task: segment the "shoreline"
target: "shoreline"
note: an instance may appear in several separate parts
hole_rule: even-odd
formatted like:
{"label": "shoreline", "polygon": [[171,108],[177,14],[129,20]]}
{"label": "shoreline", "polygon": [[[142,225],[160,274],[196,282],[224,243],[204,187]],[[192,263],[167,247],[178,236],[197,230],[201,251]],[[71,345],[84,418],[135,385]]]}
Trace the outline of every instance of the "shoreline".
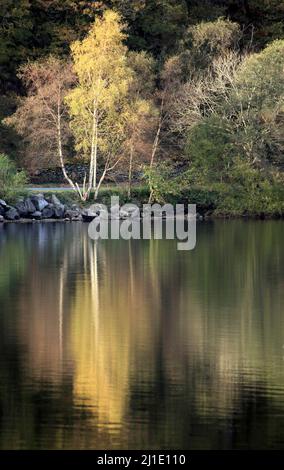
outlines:
{"label": "shoreline", "polygon": [[[284,221],[284,216],[258,216],[236,215],[221,215],[217,214],[219,215],[202,216],[196,217],[196,222],[228,221],[238,220],[249,221],[259,221],[263,222],[268,221]],[[21,218],[17,220],[7,220],[5,219],[0,221],[0,227],[9,224],[28,224],[53,223],[76,223],[87,224],[91,222],[92,220],[83,220],[66,218],[62,219],[55,218],[45,219],[39,219]],[[126,220],[131,220],[126,218],[120,218],[119,220],[122,222]],[[173,219],[175,220],[178,218],[174,215]],[[156,219],[152,215],[151,220]],[[167,220],[162,217],[161,216],[162,220]],[[191,220],[186,217],[185,218],[187,220]],[[138,220],[143,220],[143,217]]]}
{"label": "shoreline", "polygon": [[[48,195],[39,193],[20,198],[15,202],[9,203],[0,198],[0,225],[8,223],[33,224],[31,223],[47,222],[51,223],[60,222],[77,222],[81,221],[85,223],[90,222],[101,215],[104,211],[115,208],[115,213],[112,212],[112,217],[122,220],[131,220],[135,212],[137,217],[143,219],[145,205],[149,207],[143,198],[134,198],[132,204],[124,201],[111,205],[111,199],[100,199],[96,202],[89,202],[89,207],[83,206],[77,201],[68,201],[63,198],[59,199],[55,194]],[[228,211],[223,211],[206,204],[195,203],[196,207],[196,215],[190,213],[190,208],[186,209],[186,207],[194,203],[184,199],[179,201],[175,200],[171,201],[171,205],[183,204],[185,209],[184,217],[189,220],[195,216],[197,221],[230,220],[284,220],[284,215],[281,211],[269,212],[250,213],[245,211],[241,214]],[[158,204],[153,202],[151,210],[149,214],[151,218],[166,218],[163,209],[164,203]],[[171,214],[171,218],[178,219],[175,208]],[[114,195],[109,194],[109,198]],[[153,206],[157,204],[158,208]]]}

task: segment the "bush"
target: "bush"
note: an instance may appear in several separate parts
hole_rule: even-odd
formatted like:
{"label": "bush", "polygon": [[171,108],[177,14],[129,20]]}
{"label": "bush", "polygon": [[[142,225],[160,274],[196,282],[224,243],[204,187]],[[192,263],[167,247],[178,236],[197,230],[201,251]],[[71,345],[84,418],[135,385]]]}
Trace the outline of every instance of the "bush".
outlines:
{"label": "bush", "polygon": [[180,189],[176,179],[173,174],[173,168],[169,163],[165,162],[157,163],[152,166],[143,166],[143,177],[146,181],[148,185],[149,189],[149,193],[151,193],[151,200],[158,203],[164,203],[165,201],[169,202],[169,196],[174,196],[180,193]]}
{"label": "bush", "polygon": [[105,204],[106,206],[110,205],[112,195],[113,196],[118,196],[120,199],[120,204],[130,203],[134,203],[138,205],[146,204],[148,202],[149,194],[149,190],[147,186],[141,186],[133,187],[131,192],[131,196],[129,199],[128,193],[128,189],[125,185],[121,187],[105,188],[101,188],[98,197],[97,202]]}
{"label": "bush", "polygon": [[197,71],[195,72],[205,71],[211,64],[213,59],[222,55],[228,51],[237,47],[242,35],[239,24],[223,18],[218,18],[217,20],[213,21],[202,22],[190,27],[187,31],[181,44],[185,51],[185,58],[187,57],[191,67]]}
{"label": "bush", "polygon": [[17,171],[16,165],[4,154],[0,154],[0,197],[9,201],[15,199],[15,197],[24,192],[24,188],[27,182],[26,174],[22,171]]}
{"label": "bush", "polygon": [[282,185],[264,180],[254,187],[244,186],[239,186],[235,185],[231,187],[227,187],[219,201],[219,204],[215,212],[216,215],[241,216],[266,217],[282,217],[284,213],[284,206],[283,199],[284,193]]}
{"label": "bush", "polygon": [[233,158],[233,153],[234,149],[231,141],[231,137],[225,125],[219,117],[212,116],[205,119],[194,127],[190,132],[185,147],[185,152],[190,162],[190,170],[187,175],[191,176],[192,182],[204,183],[213,182],[222,182],[227,175],[232,164]]}

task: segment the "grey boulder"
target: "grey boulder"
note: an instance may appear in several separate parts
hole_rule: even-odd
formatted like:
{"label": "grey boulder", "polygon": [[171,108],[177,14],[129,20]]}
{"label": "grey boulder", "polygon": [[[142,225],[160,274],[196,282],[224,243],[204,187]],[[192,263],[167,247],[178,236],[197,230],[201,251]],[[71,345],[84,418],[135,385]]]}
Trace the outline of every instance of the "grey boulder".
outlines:
{"label": "grey boulder", "polygon": [[42,212],[42,218],[47,219],[49,219],[55,217],[55,213],[53,205],[50,204],[44,208]]}
{"label": "grey boulder", "polygon": [[64,218],[65,210],[65,209],[64,205],[60,204],[56,204],[55,206],[54,204],[54,212],[55,218],[61,219]]}
{"label": "grey boulder", "polygon": [[74,221],[80,221],[82,220],[82,216],[80,210],[76,209],[68,209],[67,211],[66,209],[65,216],[66,218],[71,220]]}
{"label": "grey boulder", "polygon": [[1,199],[0,200],[0,209],[4,210],[2,211],[6,211],[10,208],[9,207],[5,201]]}
{"label": "grey boulder", "polygon": [[15,205],[16,210],[17,210],[21,217],[28,217],[36,211],[36,207],[35,206],[30,198],[26,198],[28,199],[18,201]]}
{"label": "grey boulder", "polygon": [[39,211],[35,211],[32,215],[31,213],[31,218],[38,220],[41,220],[42,218],[42,213]]}
{"label": "grey boulder", "polygon": [[65,207],[61,202],[56,195],[53,194],[53,195],[47,197],[46,200],[49,201],[48,207],[49,209],[52,208],[53,212],[52,218],[53,217],[59,219],[63,219],[65,214]]}
{"label": "grey boulder", "polygon": [[11,206],[5,214],[5,217],[6,219],[12,221],[17,220],[21,217],[20,216],[18,212],[15,208],[12,207]]}
{"label": "grey boulder", "polygon": [[100,212],[98,210],[94,210],[91,208],[87,208],[89,209],[84,209],[82,212],[82,218],[84,222],[90,222],[95,219],[95,218],[99,216]]}
{"label": "grey boulder", "polygon": [[27,210],[26,205],[24,200],[19,200],[15,205],[16,210],[17,210],[20,215],[20,216],[24,217],[28,215],[30,213]]}
{"label": "grey boulder", "polygon": [[46,200],[42,194],[38,194],[31,197],[33,203],[36,209],[36,211],[41,211],[46,207],[47,207],[49,203]]}
{"label": "grey boulder", "polygon": [[61,201],[58,199],[56,195],[52,194],[51,198],[49,199],[51,199],[51,203],[55,205],[61,205]]}
{"label": "grey boulder", "polygon": [[15,205],[16,210],[17,210],[21,217],[28,217],[37,210],[36,209],[36,208],[32,201],[30,197],[27,198],[23,200],[19,200]]}
{"label": "grey boulder", "polygon": [[136,206],[128,206],[127,208],[121,209],[120,208],[119,215],[121,219],[124,219],[132,218],[136,219],[140,219],[140,211],[138,207]]}

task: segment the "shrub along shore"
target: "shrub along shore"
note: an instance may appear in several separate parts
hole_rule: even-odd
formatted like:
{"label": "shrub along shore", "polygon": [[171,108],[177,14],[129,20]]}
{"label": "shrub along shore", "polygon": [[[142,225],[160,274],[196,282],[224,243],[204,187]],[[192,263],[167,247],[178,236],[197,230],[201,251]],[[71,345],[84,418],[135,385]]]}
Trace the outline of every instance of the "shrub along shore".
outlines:
{"label": "shrub along shore", "polygon": [[[130,199],[126,188],[101,189],[97,201],[92,202],[92,198],[86,203],[79,202],[75,193],[68,190],[49,192],[43,194],[34,192],[9,200],[0,199],[0,222],[24,222],[47,221],[90,221],[95,217],[99,215],[102,204],[110,208],[111,196],[119,196],[120,207],[129,202],[135,204],[142,209],[143,204],[147,204],[149,200],[149,191],[147,187],[134,187]],[[173,204],[196,204],[198,221],[214,218],[234,218],[241,217],[261,219],[278,218],[283,218],[284,212],[284,200],[282,192],[276,188],[271,189],[270,198],[257,187],[258,197],[252,195],[248,202],[247,196],[233,187],[229,192],[227,188],[214,188],[210,190],[196,187],[178,194],[166,194],[163,199],[152,200],[152,203],[158,203],[162,205],[166,202]],[[121,218],[125,218],[131,214],[122,210],[120,214]]]}

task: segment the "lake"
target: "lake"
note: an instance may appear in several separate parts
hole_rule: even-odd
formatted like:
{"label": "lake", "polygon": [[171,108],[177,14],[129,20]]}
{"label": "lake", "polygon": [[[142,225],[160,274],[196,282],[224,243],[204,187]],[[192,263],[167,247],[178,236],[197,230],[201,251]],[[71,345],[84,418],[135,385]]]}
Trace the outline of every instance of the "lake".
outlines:
{"label": "lake", "polygon": [[197,246],[192,252],[176,251],[176,240],[107,240],[95,242],[88,238],[87,224],[73,223],[8,224],[0,228],[0,449],[284,449],[284,221],[203,221],[197,225]]}

